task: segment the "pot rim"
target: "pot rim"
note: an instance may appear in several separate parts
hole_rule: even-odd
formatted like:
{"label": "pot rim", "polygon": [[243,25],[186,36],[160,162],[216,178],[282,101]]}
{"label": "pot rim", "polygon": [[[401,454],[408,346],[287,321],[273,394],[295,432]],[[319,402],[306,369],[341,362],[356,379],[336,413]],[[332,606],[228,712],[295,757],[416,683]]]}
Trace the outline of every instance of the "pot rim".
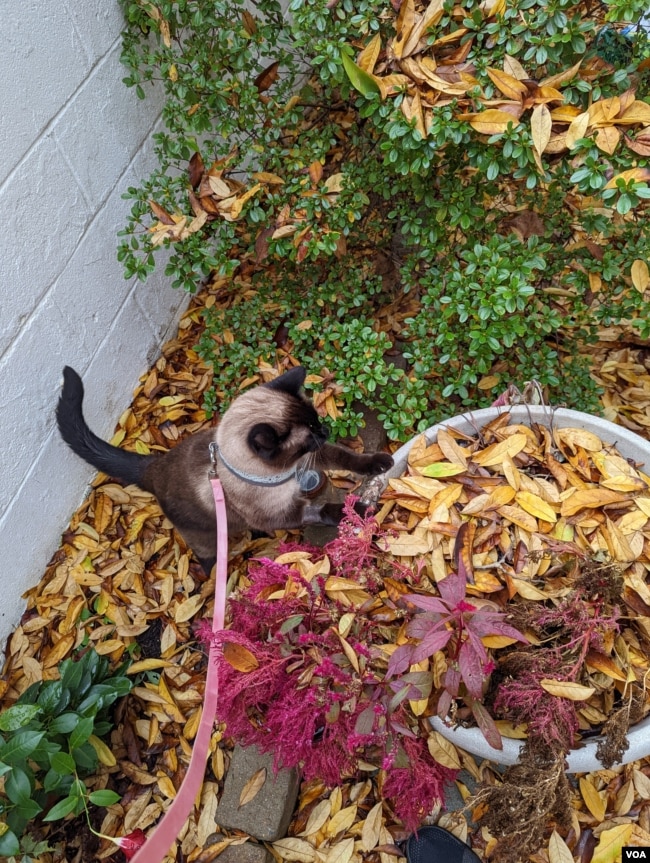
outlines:
{"label": "pot rim", "polygon": [[[515,406],[493,407],[467,412],[435,424],[423,432],[429,443],[434,443],[441,428],[455,428],[466,433],[475,432],[488,422],[506,411],[516,423],[530,421],[552,427],[574,427],[593,432],[606,442],[614,444],[624,457],[650,465],[650,442],[636,434],[603,418],[571,409],[537,405],[519,405]],[[516,764],[523,744],[521,740],[502,737],[503,749],[499,750],[489,745],[478,727],[448,726],[438,717],[431,717],[430,722],[433,728],[453,743],[471,754],[505,765]],[[603,739],[600,735],[582,741],[567,754],[568,772],[591,772],[604,768],[596,754],[598,744]],[[618,764],[625,764],[650,755],[650,714],[630,729],[627,736],[630,745]],[[419,433],[394,453],[394,466],[384,475],[386,479],[400,477],[406,469],[409,450],[422,433]]]}

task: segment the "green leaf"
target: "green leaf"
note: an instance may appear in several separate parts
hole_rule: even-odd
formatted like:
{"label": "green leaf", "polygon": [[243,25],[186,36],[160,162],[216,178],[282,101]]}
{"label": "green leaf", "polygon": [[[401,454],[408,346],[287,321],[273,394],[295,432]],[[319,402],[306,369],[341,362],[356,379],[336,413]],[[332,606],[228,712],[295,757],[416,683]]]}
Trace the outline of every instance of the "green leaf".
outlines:
{"label": "green leaf", "polygon": [[30,799],[20,801],[14,808],[12,814],[20,816],[25,822],[30,822],[41,812],[43,808],[36,800]]}
{"label": "green leaf", "polygon": [[74,749],[72,753],[75,761],[79,769],[87,774],[95,770],[97,766],[98,762],[97,754],[91,744],[87,741],[80,746]]}
{"label": "green leaf", "polygon": [[15,731],[29,723],[41,710],[40,706],[27,704],[15,704],[0,714],[0,730],[10,732]]}
{"label": "green leaf", "polygon": [[462,473],[466,472],[466,467],[460,464],[445,462],[438,462],[427,466],[422,470],[422,474],[427,477],[436,478],[453,476]]}
{"label": "green leaf", "polygon": [[294,615],[284,620],[281,626],[279,631],[283,634],[285,634],[293,629],[301,623],[304,619],[304,615]]}
{"label": "green leaf", "polygon": [[0,836],[0,857],[8,857],[17,856],[20,852],[20,844],[18,839],[14,832],[8,829]]}
{"label": "green leaf", "polygon": [[109,789],[104,789],[91,792],[89,795],[90,802],[99,806],[109,806],[117,802],[121,799],[119,794]]}
{"label": "green leaf", "polygon": [[32,782],[27,772],[19,767],[14,767],[11,772],[5,779],[5,792],[7,796],[12,803],[18,804],[26,800],[29,800],[32,792]]}
{"label": "green leaf", "polygon": [[353,87],[366,97],[381,93],[379,86],[372,76],[360,67],[342,50],[340,56],[346,73]]}
{"label": "green leaf", "polygon": [[75,728],[71,733],[69,739],[69,750],[71,751],[79,747],[85,743],[93,732],[94,724],[94,717],[86,717],[79,720]]}
{"label": "green leaf", "polygon": [[53,806],[43,818],[44,821],[52,821],[62,819],[75,810],[79,802],[79,798],[76,796],[68,796]]}
{"label": "green leaf", "polygon": [[64,793],[67,794],[71,786],[72,778],[72,774],[62,775],[60,772],[50,769],[45,775],[42,780],[43,788],[47,793],[58,792],[56,796],[60,796]]}
{"label": "green leaf", "polygon": [[55,681],[49,681],[45,683],[41,692],[38,697],[37,702],[46,714],[51,715],[56,715],[60,713],[70,701],[70,692],[64,689],[60,680]]}
{"label": "green leaf", "polygon": [[51,756],[50,761],[51,769],[60,774],[64,775],[74,773],[76,768],[75,759],[70,754],[63,752],[58,752]]}
{"label": "green leaf", "polygon": [[62,734],[66,735],[70,734],[80,721],[80,717],[79,714],[72,712],[67,712],[56,717],[49,725],[49,731],[54,734]]}
{"label": "green leaf", "polygon": [[41,731],[26,730],[17,733],[0,748],[0,759],[10,764],[21,764],[36,749],[43,738],[45,733]]}

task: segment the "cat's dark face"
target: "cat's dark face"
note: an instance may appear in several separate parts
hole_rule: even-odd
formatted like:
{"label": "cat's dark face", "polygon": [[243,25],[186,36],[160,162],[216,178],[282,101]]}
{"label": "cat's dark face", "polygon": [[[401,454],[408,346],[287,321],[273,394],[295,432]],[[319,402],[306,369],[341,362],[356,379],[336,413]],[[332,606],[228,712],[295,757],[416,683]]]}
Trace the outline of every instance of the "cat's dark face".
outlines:
{"label": "cat's dark face", "polygon": [[[327,440],[327,432],[311,402],[304,397],[301,390],[305,377],[305,370],[299,366],[268,383],[249,390],[235,400],[224,415],[220,432],[220,445],[223,451],[245,463],[252,458],[258,458],[271,466],[279,468],[289,467],[304,455],[319,449]],[[237,452],[237,446],[243,446],[243,451]]]}
{"label": "cat's dark face", "polygon": [[314,407],[302,394],[301,389],[305,376],[305,369],[298,367],[277,378],[259,389],[268,405],[273,404],[273,410],[269,410],[268,416],[251,427],[247,436],[247,444],[254,454],[270,464],[279,463],[286,464],[320,448],[327,439],[327,431]]}

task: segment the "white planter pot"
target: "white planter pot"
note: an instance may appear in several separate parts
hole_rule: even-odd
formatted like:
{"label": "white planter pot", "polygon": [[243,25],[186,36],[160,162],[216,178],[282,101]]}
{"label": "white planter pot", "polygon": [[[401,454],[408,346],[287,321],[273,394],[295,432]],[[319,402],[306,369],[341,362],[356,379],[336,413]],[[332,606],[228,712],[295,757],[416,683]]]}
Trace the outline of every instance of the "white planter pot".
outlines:
{"label": "white planter pot", "polygon": [[[525,424],[532,422],[548,426],[581,428],[592,432],[608,443],[615,444],[622,456],[646,465],[645,472],[650,471],[650,443],[632,432],[601,418],[569,409],[525,405],[508,408],[493,407],[471,412],[451,418],[428,429],[425,434],[429,443],[435,443],[439,428],[455,428],[464,433],[471,434],[505,411],[509,411],[513,422]],[[522,741],[502,737],[503,749],[498,750],[490,746],[478,728],[448,727],[436,716],[430,720],[434,728],[454,744],[473,755],[505,765],[517,763]],[[601,737],[594,737],[586,740],[568,754],[568,772],[589,772],[602,769],[602,765],[596,756],[596,750]],[[629,747],[620,763],[624,764],[650,755],[650,715],[633,727],[628,734]],[[399,477],[406,471],[408,454],[415,438],[399,449],[394,455],[394,465],[385,477]]]}

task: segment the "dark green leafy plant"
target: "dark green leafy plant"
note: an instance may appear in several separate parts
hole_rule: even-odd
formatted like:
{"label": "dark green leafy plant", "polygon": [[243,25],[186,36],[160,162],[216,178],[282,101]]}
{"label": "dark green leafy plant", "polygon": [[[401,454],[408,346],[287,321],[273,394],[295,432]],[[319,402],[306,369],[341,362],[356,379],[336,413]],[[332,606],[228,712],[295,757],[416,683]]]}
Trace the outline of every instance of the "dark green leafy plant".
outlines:
{"label": "dark green leafy plant", "polygon": [[[337,434],[354,434],[360,425],[359,400],[377,409],[392,438],[402,438],[461,409],[488,405],[510,381],[541,380],[551,400],[597,411],[599,393],[589,374],[588,348],[600,327],[623,322],[644,337],[650,335],[647,263],[650,253],[647,214],[650,172],[649,46],[644,29],[616,22],[635,22],[645,11],[645,0],[590,5],[582,0],[509,0],[427,3],[403,0],[399,14],[387,0],[292,2],[286,14],[275,0],[232,2],[122,0],[127,18],[123,55],[128,83],[143,97],[147,83],[159,78],[166,90],[165,131],[156,136],[159,167],[142,185],[127,192],[134,205],[119,251],[127,276],[149,274],[158,248],[172,249],[166,271],[174,284],[193,291],[210,272],[238,276],[229,301],[209,311],[199,354],[220,373],[205,402],[210,413],[234,396],[236,381],[289,352],[301,361],[330,396],[328,418]],[[378,276],[377,259],[390,260],[394,273],[384,281]],[[393,364],[396,351],[404,354],[407,368]]]}
{"label": "dark green leafy plant", "polygon": [[60,678],[36,683],[27,689],[14,705],[0,713],[0,774],[5,782],[0,799],[0,856],[9,857],[36,852],[27,828],[37,817],[49,822],[61,819],[72,813],[78,815],[91,803],[101,806],[109,805],[119,800],[119,795],[109,789],[89,791],[82,778],[95,772],[101,759],[108,750],[102,740],[111,730],[110,708],[116,700],[130,692],[132,683],[125,675],[125,666],[111,673],[108,660],[92,650],[88,650],[76,660],[65,660],[60,667]]}

